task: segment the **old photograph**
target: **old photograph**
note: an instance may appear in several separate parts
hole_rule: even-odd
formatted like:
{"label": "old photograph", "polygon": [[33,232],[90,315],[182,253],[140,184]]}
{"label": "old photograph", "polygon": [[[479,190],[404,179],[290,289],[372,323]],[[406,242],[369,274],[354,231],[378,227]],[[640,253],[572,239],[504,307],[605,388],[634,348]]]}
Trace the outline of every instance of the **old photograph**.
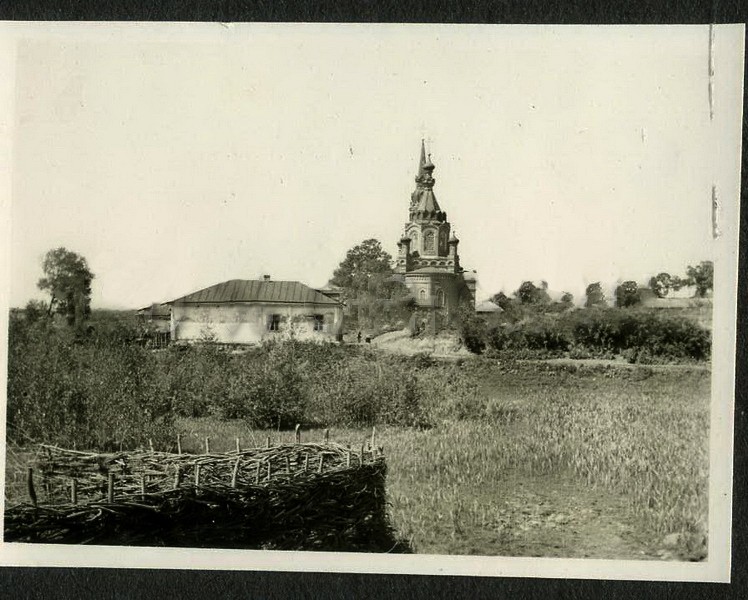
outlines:
{"label": "old photograph", "polygon": [[2,563],[7,564],[304,570],[725,581],[729,579],[733,395],[744,26],[500,26],[40,23],[3,25],[0,108],[3,226],[2,302],[4,325]]}

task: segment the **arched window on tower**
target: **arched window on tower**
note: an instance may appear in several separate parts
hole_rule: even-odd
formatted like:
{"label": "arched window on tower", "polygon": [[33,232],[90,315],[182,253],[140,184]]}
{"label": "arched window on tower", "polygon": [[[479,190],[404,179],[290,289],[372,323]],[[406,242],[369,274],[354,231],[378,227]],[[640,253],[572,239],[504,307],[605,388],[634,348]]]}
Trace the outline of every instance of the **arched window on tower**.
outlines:
{"label": "arched window on tower", "polygon": [[414,229],[409,234],[410,239],[411,237],[411,250],[417,250],[418,246],[418,231]]}
{"label": "arched window on tower", "polygon": [[427,231],[423,237],[423,249],[425,254],[435,254],[435,235],[433,231]]}
{"label": "arched window on tower", "polygon": [[419,300],[421,303],[425,303],[426,299],[426,291],[423,289],[422,288],[419,292]]}
{"label": "arched window on tower", "polygon": [[436,305],[439,307],[443,307],[445,304],[445,296],[443,290],[439,289],[436,294]]}

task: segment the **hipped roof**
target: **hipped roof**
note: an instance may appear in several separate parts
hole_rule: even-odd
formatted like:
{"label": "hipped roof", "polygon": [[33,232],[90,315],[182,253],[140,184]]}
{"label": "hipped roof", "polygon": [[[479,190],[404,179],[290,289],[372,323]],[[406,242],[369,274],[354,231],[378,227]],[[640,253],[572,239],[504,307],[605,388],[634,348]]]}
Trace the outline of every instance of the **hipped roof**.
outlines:
{"label": "hipped roof", "polygon": [[477,305],[475,309],[478,313],[484,312],[482,313],[499,312],[503,312],[502,308],[490,300],[486,300]]}
{"label": "hipped roof", "polygon": [[299,282],[293,281],[253,280],[244,280],[236,279],[214,285],[192,293],[171,301],[166,304],[199,303],[221,303],[256,302],[271,303],[339,305],[339,302]]}

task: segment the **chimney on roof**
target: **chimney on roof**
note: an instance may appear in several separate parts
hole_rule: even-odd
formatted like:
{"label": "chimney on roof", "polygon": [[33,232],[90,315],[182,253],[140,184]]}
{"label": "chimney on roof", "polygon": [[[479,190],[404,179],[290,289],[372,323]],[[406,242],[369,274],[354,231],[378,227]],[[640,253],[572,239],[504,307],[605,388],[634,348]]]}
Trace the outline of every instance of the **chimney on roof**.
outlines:
{"label": "chimney on roof", "polygon": [[266,281],[270,281],[271,277],[269,274],[265,274],[264,276],[263,274],[263,280]]}

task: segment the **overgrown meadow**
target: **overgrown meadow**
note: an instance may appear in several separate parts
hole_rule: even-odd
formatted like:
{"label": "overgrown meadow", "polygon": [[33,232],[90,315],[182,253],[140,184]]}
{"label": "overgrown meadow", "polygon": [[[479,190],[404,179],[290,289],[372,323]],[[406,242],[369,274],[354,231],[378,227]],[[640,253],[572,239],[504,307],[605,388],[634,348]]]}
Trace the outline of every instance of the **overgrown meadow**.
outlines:
{"label": "overgrown meadow", "polygon": [[[638,532],[646,532],[653,542],[674,534],[676,557],[695,560],[705,557],[707,533],[709,394],[710,373],[707,366],[568,366],[479,357],[456,361],[438,361],[426,356],[405,357],[382,354],[365,347],[312,344],[289,340],[240,352],[210,345],[152,351],[138,343],[136,330],[114,321],[81,339],[47,321],[29,322],[18,316],[11,318],[8,387],[9,456],[38,442],[95,450],[142,447],[175,448],[177,431],[184,435],[184,450],[199,452],[206,435],[215,451],[230,450],[239,436],[245,446],[289,436],[288,429],[302,423],[306,436],[321,436],[321,429],[330,428],[333,439],[357,445],[370,436],[375,425],[388,462],[388,488],[393,524],[418,552],[440,553],[575,555],[573,546],[521,548],[523,536],[564,529],[563,519],[516,493],[523,481],[547,487],[562,479],[620,500]],[[8,501],[21,493],[22,472],[8,468]],[[588,510],[582,498],[578,511]],[[517,514],[531,515],[520,522]]]}

